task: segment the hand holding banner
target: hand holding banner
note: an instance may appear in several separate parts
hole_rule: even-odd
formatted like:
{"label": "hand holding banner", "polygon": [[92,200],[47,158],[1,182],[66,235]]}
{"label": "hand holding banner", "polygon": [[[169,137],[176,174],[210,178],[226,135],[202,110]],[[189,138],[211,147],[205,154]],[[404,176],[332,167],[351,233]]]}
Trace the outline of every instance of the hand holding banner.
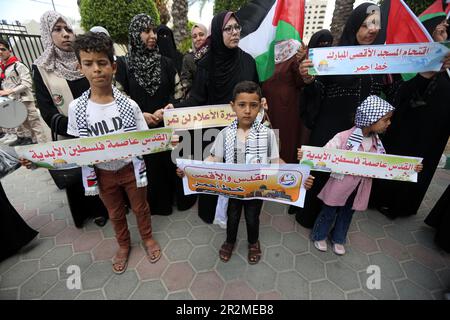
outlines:
{"label": "hand holding banner", "polygon": [[392,180],[396,180],[412,182],[417,182],[417,172],[414,171],[414,167],[418,164],[422,162],[423,158],[419,158],[363,152],[358,152],[336,149],[330,149],[307,146],[302,146],[303,158],[300,163],[311,167],[311,170],[337,173],[342,174],[359,176]]}
{"label": "hand holding banner", "polygon": [[128,158],[141,155],[172,150],[170,142],[173,132],[172,128],[158,128],[149,130],[107,135],[99,137],[90,137],[86,138],[65,140],[46,143],[15,147],[17,154],[21,157],[31,161],[38,166],[50,169],[62,169],[85,165],[92,165],[103,162]]}
{"label": "hand holding banner", "polygon": [[186,194],[203,193],[221,195],[245,200],[254,199],[259,199],[293,205],[302,207],[304,202],[305,191],[303,184],[309,176],[309,167],[296,164],[280,164],[272,165],[250,164],[230,164],[177,159],[177,166],[184,171],[185,175],[183,179],[184,193]]}
{"label": "hand holding banner", "polygon": [[315,48],[309,50],[309,58],[313,61],[314,67],[310,68],[308,72],[311,75],[346,75],[369,74],[382,74],[415,73],[433,71],[439,71],[442,66],[442,60],[450,51],[450,42],[446,41],[441,43],[436,42],[407,44],[385,45],[359,46]]}

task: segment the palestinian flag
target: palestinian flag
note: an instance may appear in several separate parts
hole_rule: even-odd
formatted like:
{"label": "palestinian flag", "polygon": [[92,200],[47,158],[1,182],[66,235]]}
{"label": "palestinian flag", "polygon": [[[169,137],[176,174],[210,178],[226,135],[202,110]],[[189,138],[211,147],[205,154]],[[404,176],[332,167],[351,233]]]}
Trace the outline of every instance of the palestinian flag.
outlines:
{"label": "palestinian flag", "polygon": [[433,41],[430,35],[417,17],[403,0],[384,0],[381,6],[382,28],[383,32],[386,32],[386,44],[414,43],[423,42],[428,42]]}
{"label": "palestinian flag", "polygon": [[282,40],[293,39],[301,41],[303,34],[305,0],[252,0],[235,13],[239,19],[243,29],[241,33],[240,48],[250,54],[255,59],[260,82],[263,82],[271,77],[275,69],[274,50],[275,43]]}
{"label": "palestinian flag", "polygon": [[[446,15],[443,8],[444,8],[444,2],[441,0],[436,0],[433,4],[429,6],[426,10],[419,15],[419,20],[422,22],[432,19],[436,17],[446,17]],[[449,10],[450,8],[450,4],[447,5],[447,10]]]}

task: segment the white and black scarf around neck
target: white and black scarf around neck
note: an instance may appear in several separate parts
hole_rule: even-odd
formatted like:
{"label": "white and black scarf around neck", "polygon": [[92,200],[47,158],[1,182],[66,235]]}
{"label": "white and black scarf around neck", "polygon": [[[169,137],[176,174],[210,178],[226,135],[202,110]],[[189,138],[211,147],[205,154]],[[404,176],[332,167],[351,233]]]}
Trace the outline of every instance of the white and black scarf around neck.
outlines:
{"label": "white and black scarf around neck", "polygon": [[130,50],[129,59],[129,67],[139,85],[145,89],[147,93],[153,96],[159,88],[161,83],[161,56],[158,52],[158,49],[148,49],[146,45],[142,40],[140,36],[141,32],[146,31],[149,27],[154,25],[151,17],[145,14],[137,14],[132,20],[129,27],[129,46]]}
{"label": "white and black scarf around neck", "polygon": [[[133,109],[129,99],[118,90],[117,88],[113,87],[113,96],[117,105],[120,116],[123,122],[125,132],[136,131],[137,129],[137,124]],[[77,125],[80,138],[84,138],[89,136],[87,117],[87,108],[91,90],[89,89],[82,94],[77,100],[75,108],[76,123]],[[85,195],[90,196],[97,195],[99,194],[97,177],[95,171],[94,166],[82,166],[82,178],[85,191]],[[147,185],[147,180],[145,163],[142,157],[133,157],[132,159],[137,187],[143,187]]]}
{"label": "white and black scarf around neck", "polygon": [[[245,164],[265,164],[269,162],[269,158],[271,151],[271,130],[262,123],[261,123],[263,113],[260,113],[257,118],[253,123],[245,144]],[[237,135],[238,121],[236,118],[225,130],[224,140],[225,160],[226,163],[237,163]]]}

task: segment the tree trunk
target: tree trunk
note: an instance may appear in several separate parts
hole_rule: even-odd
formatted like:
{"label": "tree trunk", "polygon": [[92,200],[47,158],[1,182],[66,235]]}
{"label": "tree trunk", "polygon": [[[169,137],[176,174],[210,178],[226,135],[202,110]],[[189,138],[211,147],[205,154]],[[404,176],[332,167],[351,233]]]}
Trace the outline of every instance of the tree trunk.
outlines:
{"label": "tree trunk", "polygon": [[350,15],[352,11],[355,0],[336,0],[335,5],[331,26],[330,30],[333,36],[334,40],[334,44],[338,43],[340,39],[346,22]]}
{"label": "tree trunk", "polygon": [[177,44],[182,42],[186,38],[187,38],[189,34],[188,29],[188,0],[174,0],[172,6],[172,12],[171,12],[173,20],[173,30],[175,41]]}
{"label": "tree trunk", "polygon": [[167,24],[171,17],[169,11],[167,7],[167,0],[155,0],[155,3],[159,12],[160,16],[160,22],[165,25]]}

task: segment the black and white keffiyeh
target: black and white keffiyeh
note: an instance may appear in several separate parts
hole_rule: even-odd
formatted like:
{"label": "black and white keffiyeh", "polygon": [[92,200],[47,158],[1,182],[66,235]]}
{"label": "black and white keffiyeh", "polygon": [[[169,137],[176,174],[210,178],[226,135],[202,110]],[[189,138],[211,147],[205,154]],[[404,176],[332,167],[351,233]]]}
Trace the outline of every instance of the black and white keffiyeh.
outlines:
{"label": "black and white keffiyeh", "polygon": [[[383,117],[388,113],[395,110],[393,106],[386,101],[375,95],[371,95],[364,100],[357,109],[355,119],[355,123],[356,127],[347,141],[346,146],[346,150],[358,151],[359,147],[363,140],[363,135],[362,128],[368,127],[375,123]],[[377,133],[375,137],[377,144],[377,153],[385,153],[385,150]]]}
{"label": "black and white keffiyeh", "polygon": [[[271,130],[262,123],[264,113],[260,112],[251,127],[245,146],[245,158],[246,164],[267,163],[268,157],[270,155],[271,139]],[[224,144],[225,163],[237,163],[237,134],[238,120],[236,119],[225,129]]]}
{"label": "black and white keffiyeh", "polygon": [[154,95],[160,86],[161,82],[161,56],[158,52],[157,46],[155,49],[148,49],[146,45],[142,40],[140,36],[143,31],[146,31],[149,27],[153,27],[154,23],[151,17],[145,14],[139,14],[132,18],[129,28],[129,47],[130,51],[129,56],[129,66],[135,77],[139,85],[145,89],[150,95]]}
{"label": "black and white keffiyeh", "polygon": [[[125,132],[136,131],[137,129],[137,124],[133,108],[128,98],[120,92],[117,88],[113,87],[113,95],[118,108],[119,113],[123,123]],[[75,112],[76,122],[80,138],[84,138],[89,136],[89,133],[87,119],[87,108],[91,90],[89,88],[77,99],[77,103],[75,107]],[[95,171],[94,166],[82,166],[82,178],[85,191],[85,195],[90,196],[99,194],[97,177]],[[133,157],[132,159],[137,187],[143,187],[147,185],[147,180],[145,163],[142,157]]]}

